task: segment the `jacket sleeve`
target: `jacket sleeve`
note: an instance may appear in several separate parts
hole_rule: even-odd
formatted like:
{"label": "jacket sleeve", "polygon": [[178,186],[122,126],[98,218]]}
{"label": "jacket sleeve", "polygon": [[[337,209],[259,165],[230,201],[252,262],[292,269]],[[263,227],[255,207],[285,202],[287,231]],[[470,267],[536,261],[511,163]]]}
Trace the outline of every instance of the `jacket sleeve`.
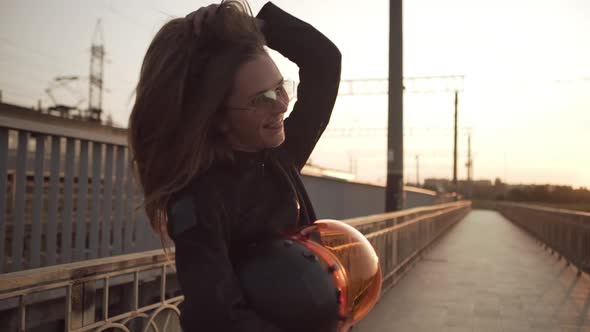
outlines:
{"label": "jacket sleeve", "polygon": [[195,198],[189,196],[174,202],[168,210],[169,232],[175,244],[175,250],[177,275],[185,301],[182,306],[181,321],[182,328],[184,332],[201,331],[271,332],[282,332],[279,328],[262,319],[253,311],[247,307],[236,276],[233,270],[229,257],[224,234],[223,214],[218,200],[205,198],[198,204]]}
{"label": "jacket sleeve", "polygon": [[295,163],[298,170],[302,169],[327,125],[337,96],[340,81],[341,63],[341,55],[337,47],[326,37],[310,25],[285,12],[270,2],[267,2],[256,17],[264,22],[262,29],[269,47],[277,51],[299,66],[299,83],[297,93],[297,99],[292,112],[285,121],[285,132],[286,138],[281,148],[285,150]]}

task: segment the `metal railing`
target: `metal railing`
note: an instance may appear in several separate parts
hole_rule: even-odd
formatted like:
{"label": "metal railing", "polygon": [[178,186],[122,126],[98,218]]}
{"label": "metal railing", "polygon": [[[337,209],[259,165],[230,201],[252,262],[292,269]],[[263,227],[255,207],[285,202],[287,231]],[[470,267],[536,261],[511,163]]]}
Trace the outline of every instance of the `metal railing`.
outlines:
{"label": "metal railing", "polygon": [[383,289],[387,289],[394,285],[404,275],[423,252],[427,248],[441,235],[453,225],[464,217],[471,210],[471,201],[460,201],[417,208],[351,219],[347,220],[350,225],[356,228],[364,234],[375,249],[379,257],[383,276]]}
{"label": "metal railing", "polygon": [[16,271],[159,248],[160,241],[151,233],[145,215],[136,209],[139,194],[133,180],[126,143],[125,131],[77,121],[60,119],[64,123],[52,123],[46,120],[0,114],[0,175],[0,237],[0,273]]}
{"label": "metal railing", "polygon": [[[53,320],[59,320],[64,324],[52,330],[75,332],[95,330],[102,331],[107,329],[125,331],[180,331],[178,323],[178,305],[183,301],[172,266],[173,261],[167,261],[161,250],[98,259],[0,275],[0,311],[3,324],[13,330],[23,331],[45,324],[44,330],[50,331],[50,322],[32,321],[27,313],[34,310],[35,305],[46,309],[50,303],[57,313]],[[464,217],[470,211],[470,202],[455,202],[346,220],[345,221],[363,232],[377,251],[384,276],[384,291],[396,283],[420,257],[421,253],[449,228]],[[156,299],[145,295],[141,304],[141,285],[152,285],[151,294],[157,294]],[[346,255],[354,255],[354,250],[344,250],[339,259],[347,259]],[[115,300],[111,294],[117,293]]]}
{"label": "metal railing", "polygon": [[495,208],[507,218],[527,231],[539,240],[544,243],[547,247],[556,252],[578,268],[579,272],[583,271],[590,274],[590,213],[545,207],[519,203],[502,203],[498,202]]}
{"label": "metal railing", "polygon": [[[179,292],[176,282],[170,283],[170,279],[175,280],[175,275],[171,267],[173,261],[167,261],[160,249],[146,252],[99,259],[0,275],[0,302],[3,324],[11,331],[25,331],[29,328],[41,329],[45,331],[58,330],[71,332],[94,331],[142,331],[147,332],[170,331],[180,331],[178,306],[183,299]],[[57,306],[61,308],[49,321],[33,320],[28,316],[38,316],[40,309],[46,317],[52,306]],[[40,307],[33,315],[27,315],[33,305]]]}

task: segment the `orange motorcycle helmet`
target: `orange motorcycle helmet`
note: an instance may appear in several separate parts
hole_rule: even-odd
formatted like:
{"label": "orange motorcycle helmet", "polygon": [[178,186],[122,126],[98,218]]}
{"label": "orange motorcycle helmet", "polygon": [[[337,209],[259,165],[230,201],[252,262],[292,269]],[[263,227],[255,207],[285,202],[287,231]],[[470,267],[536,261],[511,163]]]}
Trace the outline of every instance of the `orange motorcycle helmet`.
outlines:
{"label": "orange motorcycle helmet", "polygon": [[237,265],[236,270],[241,287],[249,306],[264,319],[287,331],[346,331],[368,313],[376,303],[380,294],[382,283],[382,275],[378,257],[373,247],[363,234],[348,224],[336,220],[322,219],[301,229],[294,234],[288,234],[261,242],[251,247]]}

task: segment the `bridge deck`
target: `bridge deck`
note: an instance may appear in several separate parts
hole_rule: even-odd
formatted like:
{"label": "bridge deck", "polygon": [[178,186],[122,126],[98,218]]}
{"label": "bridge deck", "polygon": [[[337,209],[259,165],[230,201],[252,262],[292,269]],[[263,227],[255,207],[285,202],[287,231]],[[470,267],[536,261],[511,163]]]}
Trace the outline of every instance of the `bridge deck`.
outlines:
{"label": "bridge deck", "polygon": [[499,214],[491,211],[475,210],[443,237],[407,275],[393,288],[387,292],[369,315],[351,330],[355,332],[388,331],[553,331],[590,331],[590,278],[586,275],[577,276],[576,270],[539,245],[532,237],[508,221]]}

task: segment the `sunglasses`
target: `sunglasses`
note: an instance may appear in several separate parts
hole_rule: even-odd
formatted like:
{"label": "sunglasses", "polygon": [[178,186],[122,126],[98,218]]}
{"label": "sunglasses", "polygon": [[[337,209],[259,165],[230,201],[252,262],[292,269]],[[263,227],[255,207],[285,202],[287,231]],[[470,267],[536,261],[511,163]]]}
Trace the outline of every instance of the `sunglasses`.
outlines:
{"label": "sunglasses", "polygon": [[252,98],[248,105],[244,107],[229,107],[229,109],[243,110],[247,110],[266,109],[274,107],[277,103],[281,103],[287,105],[295,97],[296,93],[296,82],[289,80],[285,80],[279,85],[275,87],[261,92]]}

